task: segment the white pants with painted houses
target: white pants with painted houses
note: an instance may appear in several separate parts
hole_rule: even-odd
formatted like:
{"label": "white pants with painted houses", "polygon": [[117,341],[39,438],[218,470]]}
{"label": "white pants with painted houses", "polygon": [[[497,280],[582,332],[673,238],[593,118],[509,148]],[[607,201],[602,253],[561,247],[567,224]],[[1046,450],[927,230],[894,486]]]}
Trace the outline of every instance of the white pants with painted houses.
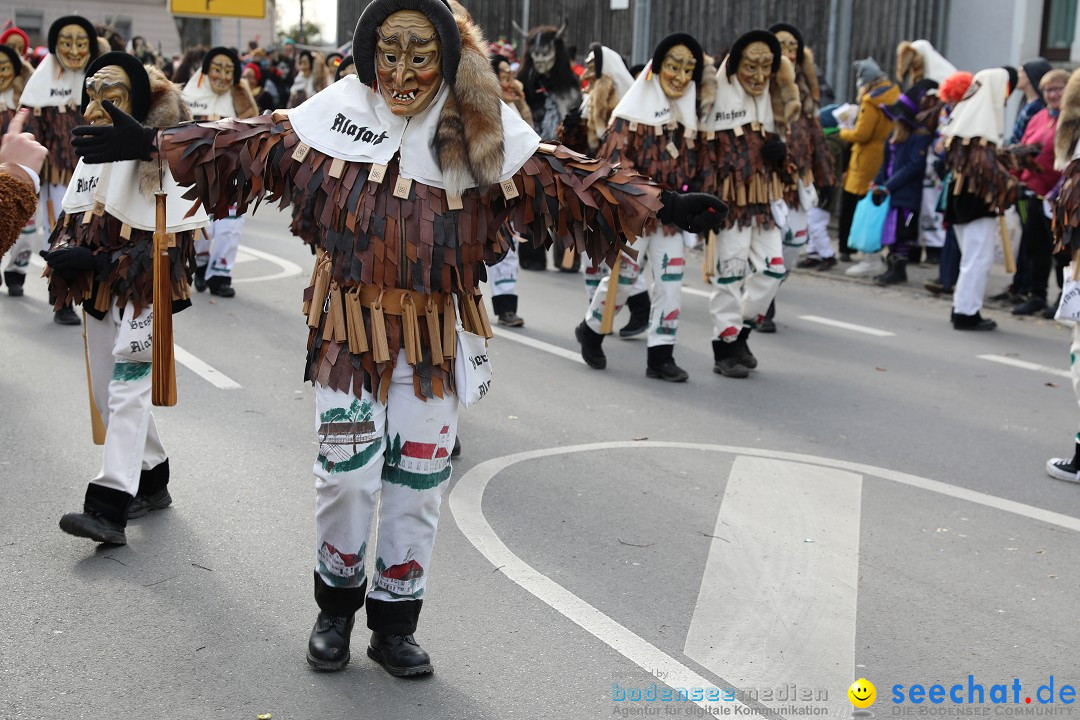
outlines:
{"label": "white pants with painted houses", "polygon": [[[674,345],[681,307],[681,286],[685,264],[684,257],[684,243],[682,233],[666,235],[658,228],[655,232],[641,237],[632,245],[638,252],[639,260],[646,259],[652,271],[653,286],[648,346]],[[616,294],[616,313],[622,308],[641,274],[641,266],[622,256]],[[603,312],[603,307],[611,279],[609,275],[601,279],[584,318],[589,328],[599,334]]]}
{"label": "white pants with painted houses", "polygon": [[367,542],[376,504],[376,493],[381,492],[374,563],[367,598],[389,601],[421,599],[425,590],[442,499],[451,471],[450,453],[454,445],[458,413],[458,399],[449,392],[444,398],[420,399],[414,393],[413,372],[401,350],[385,406],[366,390],[345,393],[316,385],[316,429],[320,450],[314,465],[316,492],[317,573],[329,587],[360,588],[368,577]]}
{"label": "white pants with painted houses", "polygon": [[37,251],[35,245],[39,244],[39,237],[35,219],[31,218],[22,230],[15,244],[8,252],[8,261],[4,268],[4,272],[12,272],[24,275],[27,274],[29,262],[32,254]]}
{"label": "white pants with painted houses", "polygon": [[[40,194],[37,214],[38,226],[44,230],[41,249],[48,250],[48,239],[51,234],[54,222],[62,211],[62,201],[67,189],[66,185],[42,183]],[[48,199],[52,199],[52,214],[50,217]]]}
{"label": "white pants with painted houses", "polygon": [[789,207],[788,224],[786,228],[781,229],[782,249],[782,256],[785,268],[794,268],[797,261],[808,241],[808,213],[800,208]]}
{"label": "white pants with painted houses", "polygon": [[953,310],[958,314],[973,315],[979,312],[983,304],[989,272],[993,264],[996,246],[1000,239],[999,220],[995,217],[977,219],[968,223],[959,223],[953,225],[961,252],[960,272],[953,292]]}
{"label": "white pants with painted houses", "polygon": [[147,328],[151,318],[151,310],[145,309],[138,317],[134,317],[134,308],[129,302],[121,318],[120,309],[113,305],[103,321],[84,315],[92,388],[95,403],[106,426],[102,469],[91,483],[135,495],[138,491],[141,472],[155,467],[165,461],[167,455],[159,437],[151,409],[152,374],[151,369],[152,348],[146,342],[136,349],[131,348],[131,328],[123,324],[134,322]]}
{"label": "white pants with painted houses", "polygon": [[718,233],[716,248],[717,265],[709,307],[713,319],[716,339],[734,342],[743,326],[754,327],[760,322],[773,299],[786,272],[782,255],[782,239],[778,228],[765,229],[754,223],[748,227],[733,227]]}
{"label": "white pants with painted houses", "polygon": [[515,244],[501,261],[488,267],[488,280],[492,296],[516,295],[516,287],[520,270],[519,257],[516,244],[521,238],[515,238]]}
{"label": "white pants with painted houses", "polygon": [[830,215],[826,209],[815,207],[807,211],[808,224],[807,231],[807,253],[823,259],[834,257],[835,253],[828,231],[828,226]]}
{"label": "white pants with painted houses", "polygon": [[200,236],[195,245],[198,266],[203,265],[199,260],[206,259],[204,279],[208,279],[215,276],[230,277],[235,263],[244,225],[245,216],[216,219],[206,228],[209,239]]}
{"label": "white pants with painted houses", "polygon": [[[585,287],[589,300],[592,300],[602,279],[610,275],[610,269],[604,262],[594,268],[588,255],[584,254],[582,258],[582,265],[584,273]],[[629,264],[634,265],[633,273],[636,278],[627,295],[629,297],[648,291],[649,287],[645,275],[641,271],[641,266],[623,255],[620,265],[620,269],[625,265]]]}

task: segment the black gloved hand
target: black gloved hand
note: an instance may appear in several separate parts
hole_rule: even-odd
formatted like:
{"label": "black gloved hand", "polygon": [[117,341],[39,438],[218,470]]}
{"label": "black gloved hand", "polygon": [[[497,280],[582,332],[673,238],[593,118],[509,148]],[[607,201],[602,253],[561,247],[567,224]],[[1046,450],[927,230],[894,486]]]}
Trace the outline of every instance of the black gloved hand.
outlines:
{"label": "black gloved hand", "polygon": [[94,269],[96,265],[95,259],[90,250],[83,246],[65,246],[58,249],[45,253],[44,257],[52,271],[62,278],[71,279],[79,275]]}
{"label": "black gloved hand", "polygon": [[78,126],[72,130],[73,137],[72,144],[76,153],[87,163],[95,164],[128,160],[150,160],[156,138],[157,129],[144,127],[132,117],[118,108],[111,101],[105,100],[102,105],[112,118],[114,123],[110,126]]}
{"label": "black gloved hand", "polygon": [[818,207],[822,209],[828,209],[832,202],[835,190],[835,186],[829,186],[817,187],[818,201]]}
{"label": "black gloved hand", "polygon": [[770,137],[764,143],[761,150],[762,157],[767,161],[774,162],[781,162],[786,158],[787,152],[787,148],[786,143],[776,137]]}
{"label": "black gloved hand", "polygon": [[568,131],[576,129],[580,123],[582,106],[580,104],[569,111],[563,118],[562,123],[564,130]]}
{"label": "black gloved hand", "polygon": [[691,233],[700,235],[720,228],[727,214],[728,207],[717,197],[704,193],[676,193],[669,191],[663,191],[660,198],[663,205],[657,216],[661,223],[675,225],[681,229]]}

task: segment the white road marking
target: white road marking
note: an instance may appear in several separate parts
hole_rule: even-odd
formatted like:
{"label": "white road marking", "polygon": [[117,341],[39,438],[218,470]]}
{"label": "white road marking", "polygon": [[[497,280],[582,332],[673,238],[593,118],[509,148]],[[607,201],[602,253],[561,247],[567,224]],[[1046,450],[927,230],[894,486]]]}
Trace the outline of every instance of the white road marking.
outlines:
{"label": "white road marking", "polygon": [[1065,378],[1071,379],[1071,372],[1069,371],[1029,362],[1010,357],[992,354],[985,354],[983,355],[978,355],[977,358],[1001,364],[1029,370],[1041,372]]}
{"label": "white road marking", "polygon": [[800,319],[842,329],[848,330],[878,337],[888,337],[895,336],[895,333],[874,328],[845,322],[823,317],[812,315],[801,315]]}
{"label": "white road marking", "polygon": [[205,380],[219,389],[228,390],[240,389],[241,385],[184,349],[177,345],[173,347],[175,360],[194,372]]}
{"label": "white road marking", "polygon": [[712,297],[712,292],[690,287],[684,285],[682,288],[682,292],[702,297],[707,299]]}
{"label": "white road marking", "polygon": [[[512,454],[478,464],[461,477],[450,493],[449,506],[460,529],[478,551],[508,578],[639,666],[644,671],[655,676],[657,668],[668,675],[661,681],[673,688],[714,687],[712,683],[540,573],[509,550],[487,522],[482,509],[483,496],[488,483],[502,470],[523,461],[573,453],[625,449],[658,448],[715,452],[788,461],[841,470],[884,479],[1080,532],[1080,519],[972,490],[900,472],[863,464],[801,454],[722,445],[653,441],[632,442],[620,441],[551,448]],[[706,700],[697,705],[711,707]]]}
{"label": "white road marking", "polygon": [[249,278],[233,278],[233,283],[248,283],[268,281],[281,279],[301,274],[303,270],[300,266],[293,262],[277,256],[245,245],[241,247],[241,251],[256,258],[270,262],[282,269],[277,273]]}
{"label": "white road marking", "polygon": [[780,679],[807,688],[842,688],[853,679],[862,477],[858,474],[785,461],[737,456],[726,485],[684,650],[685,654],[722,678],[736,678],[744,687],[771,687]]}
{"label": "white road marking", "polygon": [[495,337],[501,340],[503,339],[522,344],[584,365],[585,363],[579,352],[576,352],[517,333],[500,329],[497,327],[492,327]]}

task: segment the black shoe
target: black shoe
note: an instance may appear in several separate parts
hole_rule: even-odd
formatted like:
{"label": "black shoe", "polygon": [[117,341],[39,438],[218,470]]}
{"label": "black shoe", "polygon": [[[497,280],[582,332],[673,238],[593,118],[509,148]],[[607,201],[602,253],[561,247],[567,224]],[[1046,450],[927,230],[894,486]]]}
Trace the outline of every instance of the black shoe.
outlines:
{"label": "black shoe", "polygon": [[433,672],[429,654],[418,645],[412,634],[404,635],[389,635],[373,632],[367,650],[368,656],[377,662],[391,675],[401,677],[429,674]]}
{"label": "black shoe", "polygon": [[450,456],[452,459],[460,456],[462,450],[459,436],[456,436],[452,450]]}
{"label": "black shoe", "polygon": [[839,258],[841,262],[848,263],[852,262],[852,257],[850,252],[839,252]]}
{"label": "black shoe", "polygon": [[213,276],[207,282],[208,287],[211,294],[217,296],[227,298],[231,298],[235,296],[235,291],[231,286],[231,277]]}
{"label": "black shoe", "polygon": [[5,271],[3,274],[3,281],[7,284],[9,297],[20,297],[24,295],[24,290],[23,286],[25,281],[26,274],[12,271]]}
{"label": "black shoe", "polygon": [[125,528],[114,523],[98,513],[91,510],[85,510],[80,513],[67,513],[60,519],[59,526],[65,532],[75,536],[89,538],[101,543],[117,545],[126,545],[126,539]]}
{"label": "black shoe", "polygon": [[749,368],[739,362],[735,356],[734,343],[728,343],[722,340],[712,340],[715,362],[713,371],[726,377],[739,378],[747,378],[749,374]]}
{"label": "black shoe", "polygon": [[627,323],[619,332],[619,337],[625,339],[635,337],[647,332],[649,327],[651,304],[648,292],[642,292],[629,297],[627,301],[626,306],[630,312],[630,317]]}
{"label": "black shoe", "polygon": [[653,379],[659,379],[670,382],[684,382],[688,380],[689,374],[675,363],[673,357],[673,345],[661,345],[648,348],[646,376]]}
{"label": "black shoe", "polygon": [[737,362],[749,369],[755,369],[758,365],[758,361],[751,351],[748,346],[748,337],[751,331],[749,327],[744,327],[740,332],[733,349],[734,357]]}
{"label": "black shoe", "polygon": [[837,258],[833,256],[821,260],[816,269],[819,271],[827,271],[835,267],[838,263]]}
{"label": "black shoe", "polygon": [[204,292],[208,286],[205,274],[206,266],[201,266],[196,268],[194,275],[194,286],[199,293]]}
{"label": "black shoe", "polygon": [[521,327],[525,324],[523,319],[514,312],[508,312],[498,315],[497,321],[498,325],[508,327]]}
{"label": "black shoe", "polygon": [[307,663],[316,669],[326,671],[340,671],[350,662],[350,638],[355,619],[355,614],[347,616],[332,616],[320,610],[309,640],[307,655]]}
{"label": "black shoe", "polygon": [[1003,302],[1015,305],[1023,301],[1025,297],[1013,291],[1011,287],[995,295],[989,297],[989,301],[999,302]]}
{"label": "black shoe", "polygon": [[924,288],[929,292],[935,295],[938,295],[947,292],[945,286],[938,280],[931,279],[924,282]]}
{"label": "black shoe", "polygon": [[952,316],[952,322],[954,329],[961,330],[966,330],[987,331],[996,329],[997,323],[993,320],[984,318],[977,312],[972,315],[965,315],[954,312]]}
{"label": "black shoe", "polygon": [[890,254],[887,259],[887,271],[874,278],[875,283],[880,286],[885,286],[906,283],[907,281],[906,267],[909,259]]}
{"label": "black shoe", "polygon": [[81,320],[75,312],[72,306],[68,305],[63,307],[54,314],[54,322],[61,325],[76,326],[81,325]]}
{"label": "black shoe", "polygon": [[796,268],[801,269],[811,269],[819,267],[822,262],[822,258],[815,256],[808,256],[796,262]]}
{"label": "black shoe", "polygon": [[1029,299],[1013,308],[1012,314],[1018,316],[1025,316],[1034,315],[1041,312],[1047,308],[1047,304],[1045,299],[1032,295]]}
{"label": "black shoe", "polygon": [[128,507],[127,518],[132,519],[144,516],[150,512],[160,510],[169,507],[172,503],[172,499],[167,489],[163,489],[158,492],[147,496],[136,495]]}
{"label": "black shoe", "polygon": [[584,320],[575,329],[575,336],[581,346],[582,357],[588,366],[597,369],[606,369],[606,357],[602,349],[603,336],[591,330]]}
{"label": "black shoe", "polygon": [[1054,319],[1056,315],[1057,310],[1060,304],[1060,296],[1058,300],[1053,305],[1048,305],[1040,314],[1041,317],[1045,319]]}

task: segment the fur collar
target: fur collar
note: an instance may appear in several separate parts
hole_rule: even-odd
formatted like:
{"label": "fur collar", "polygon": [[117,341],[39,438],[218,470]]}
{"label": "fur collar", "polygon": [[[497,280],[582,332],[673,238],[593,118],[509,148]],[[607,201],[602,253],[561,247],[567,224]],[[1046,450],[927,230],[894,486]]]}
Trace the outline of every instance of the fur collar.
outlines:
{"label": "fur collar", "polygon": [[799,114],[801,107],[798,88],[796,82],[794,65],[785,57],[781,56],[780,67],[773,75],[769,83],[769,88],[777,134],[782,137],[787,135],[787,126]]}
{"label": "fur collar", "polygon": [[902,41],[897,48],[897,79],[903,86],[912,85],[922,79],[925,75],[925,63],[923,57],[910,41]]}
{"label": "fur collar", "polygon": [[704,59],[704,73],[702,79],[697,88],[698,118],[700,123],[704,123],[711,115],[717,97],[717,71],[715,59],[705,54]]}
{"label": "fur collar", "polygon": [[1080,70],[1073,72],[1068,81],[1062,99],[1061,109],[1054,137],[1055,161],[1055,168],[1061,170],[1065,168],[1073,158],[1080,135]]}
{"label": "fur collar", "polygon": [[[168,80],[160,70],[153,66],[145,66],[150,82],[150,105],[145,122],[147,127],[162,128],[174,127],[193,118],[183,99],[179,88]],[[150,199],[158,187],[158,161],[152,160],[139,163],[139,190]]]}
{"label": "fur collar", "polygon": [[470,177],[483,187],[498,182],[504,159],[504,146],[501,91],[497,77],[492,73],[485,40],[480,29],[465,15],[455,15],[462,42],[461,55],[455,84],[450,87],[450,94],[441,112],[433,143],[438,163],[448,194],[460,196],[469,184]]}
{"label": "fur collar", "polygon": [[802,105],[802,111],[805,116],[817,115],[820,103],[820,90],[817,75],[817,69],[813,58],[813,54],[809,47],[804,47],[804,54],[803,61],[796,69],[796,78]]}
{"label": "fur collar", "polygon": [[230,90],[234,108],[237,119],[244,119],[253,117],[259,114],[258,106],[250,89],[245,80],[241,79],[241,81],[233,85]]}
{"label": "fur collar", "polygon": [[599,147],[599,139],[604,135],[612,112],[620,99],[617,92],[614,81],[609,75],[602,75],[591,84],[588,96],[587,119],[587,140],[590,152],[595,152]]}
{"label": "fur collar", "polygon": [[20,75],[14,78],[12,84],[14,102],[17,107],[20,103],[21,95],[26,84],[34,72],[34,69],[28,61],[23,62]]}

